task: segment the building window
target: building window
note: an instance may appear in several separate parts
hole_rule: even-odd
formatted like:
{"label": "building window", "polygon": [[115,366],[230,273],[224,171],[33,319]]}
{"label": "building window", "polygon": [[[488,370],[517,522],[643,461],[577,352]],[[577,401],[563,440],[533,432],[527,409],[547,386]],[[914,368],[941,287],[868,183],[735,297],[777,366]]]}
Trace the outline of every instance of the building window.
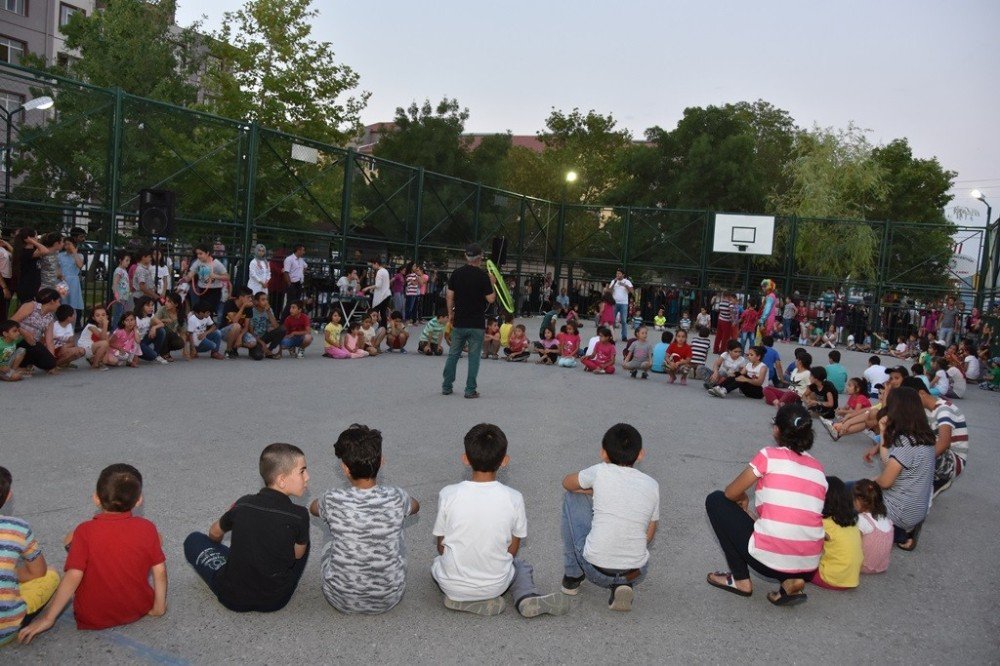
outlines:
{"label": "building window", "polygon": [[25,102],[25,97],[20,94],[4,90],[0,90],[0,105],[5,111],[10,112],[19,107]]}
{"label": "building window", "polygon": [[72,56],[65,53],[61,52],[56,55],[56,63],[59,68],[67,71],[80,61],[80,58]]}
{"label": "building window", "polygon": [[27,0],[0,0],[0,7],[6,10],[23,16],[27,16]]}
{"label": "building window", "polygon": [[60,28],[64,27],[68,24],[72,17],[74,15],[78,13],[86,14],[83,9],[63,3],[60,4],[59,23]]}
{"label": "building window", "polygon": [[0,62],[5,62],[11,64],[19,64],[23,58],[26,50],[26,44],[23,42],[6,37],[0,36]]}

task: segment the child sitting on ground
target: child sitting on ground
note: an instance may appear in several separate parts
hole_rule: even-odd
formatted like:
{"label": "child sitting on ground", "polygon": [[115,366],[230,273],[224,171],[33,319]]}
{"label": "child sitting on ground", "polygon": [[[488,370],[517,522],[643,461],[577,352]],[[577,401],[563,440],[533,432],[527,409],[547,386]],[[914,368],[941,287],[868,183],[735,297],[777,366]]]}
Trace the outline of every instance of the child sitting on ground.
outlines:
{"label": "child sitting on ground", "polygon": [[402,354],[407,353],[405,346],[408,340],[408,332],[401,312],[397,311],[393,311],[390,315],[390,320],[386,332],[386,338],[389,351],[397,350]]}
{"label": "child sitting on ground", "polygon": [[567,321],[556,338],[559,343],[559,357],[557,363],[560,367],[575,367],[577,363],[577,354],[580,344],[580,337],[578,331],[577,325],[575,321]]}
{"label": "child sitting on ground", "polygon": [[504,350],[506,361],[512,361],[517,362],[526,360],[531,353],[527,350],[528,345],[528,341],[526,333],[526,327],[522,324],[517,324],[509,337],[508,345]]}
{"label": "child sitting on ground", "polygon": [[863,560],[860,573],[874,574],[886,571],[889,564],[893,542],[893,525],[887,514],[880,485],[870,479],[862,479],[855,483],[853,489],[854,508],[858,514],[858,528],[861,533]]}
{"label": "child sitting on ground", "polygon": [[802,401],[813,414],[825,419],[831,419],[835,417],[838,404],[838,394],[835,387],[827,380],[826,371],[823,367],[811,368],[811,379],[806,391],[802,396]]}
{"label": "child sitting on ground", "polygon": [[669,345],[666,353],[665,368],[668,375],[670,383],[674,383],[679,373],[681,377],[681,385],[687,385],[687,377],[691,369],[692,351],[691,347],[687,342],[687,331],[681,329],[677,331],[674,341]]}
{"label": "child sitting on ground", "polygon": [[852,413],[867,409],[871,407],[871,402],[868,396],[869,391],[866,380],[862,377],[854,377],[848,380],[846,388],[846,392],[848,396],[847,404],[843,407],[838,407],[835,411],[837,416],[844,417]]}
{"label": "child sitting on ground", "polygon": [[329,603],[340,612],[374,614],[386,612],[395,606],[403,596],[406,580],[406,553],[403,532],[405,518],[419,512],[419,503],[402,489],[379,484],[376,478],[382,464],[382,436],[380,431],[354,423],[341,433],[334,447],[342,471],[350,483],[350,487],[331,489],[310,504],[309,512],[323,519],[331,531],[332,539],[324,548],[322,556],[323,593]]}
{"label": "child sitting on ground", "polygon": [[349,358],[350,355],[344,350],[342,342],[343,329],[342,320],[342,315],[338,310],[334,309],[330,315],[330,321],[325,325],[323,330],[324,338],[324,356],[331,358]]}
{"label": "child sitting on ground", "polygon": [[[56,590],[59,583],[58,573],[49,567],[27,520],[0,514],[0,589],[0,647],[12,642],[20,628],[44,607]],[[12,476],[7,468],[0,466],[0,509],[7,505],[12,496]]]}
{"label": "child sitting on ground", "polygon": [[346,332],[342,333],[341,340],[344,355],[338,358],[348,358],[355,359],[368,357],[369,353],[362,348],[363,342],[361,335],[361,325],[359,321],[355,321],[350,323]]}
{"label": "child sitting on ground", "polygon": [[78,344],[84,349],[86,358],[94,370],[105,370],[105,359],[109,350],[109,317],[105,306],[98,305],[93,308],[85,326],[79,337]]}
{"label": "child sitting on ground", "polygon": [[434,355],[439,356],[443,354],[442,338],[448,318],[446,313],[442,312],[438,312],[436,316],[428,320],[425,324],[421,332],[418,342],[418,352],[429,356]]}
{"label": "child sitting on ground", "polygon": [[362,318],[360,333],[361,335],[362,348],[371,356],[377,356],[380,352],[379,347],[376,343],[376,331],[373,325],[373,321],[371,315],[367,315]]}
{"label": "child sitting on ground", "polygon": [[650,371],[658,373],[666,373],[665,365],[667,350],[673,339],[673,333],[665,330],[661,335],[661,341],[653,347],[651,359],[651,366]]}
{"label": "child sitting on ground", "polygon": [[18,322],[11,320],[0,323],[0,381],[19,381],[26,375],[31,373],[21,370],[20,366],[26,355],[25,349],[16,346],[21,334]]}
{"label": "child sitting on ground", "polygon": [[432,532],[437,539],[438,554],[430,572],[445,596],[445,608],[483,615],[499,615],[506,605],[502,595],[509,591],[517,611],[524,617],[533,617],[546,613],[560,616],[569,610],[566,600],[558,593],[540,596],[534,583],[532,566],[517,556],[521,540],[527,536],[525,504],[521,493],[497,481],[497,471],[509,463],[507,438],[498,426],[483,423],[475,426],[465,435],[462,462],[473,470],[471,480],[447,486],[440,491],[437,516]]}
{"label": "child sitting on ground", "polygon": [[618,611],[630,611],[634,598],[634,588],[646,574],[649,556],[648,547],[656,532],[659,518],[659,486],[654,479],[634,468],[635,464],[643,460],[645,454],[640,433],[631,425],[620,423],[611,427],[604,435],[600,454],[601,462],[564,478],[562,485],[565,490],[562,517],[562,530],[565,556],[562,592],[568,595],[576,595],[584,579],[600,587],[610,589],[609,608]]}
{"label": "child sitting on ground", "polygon": [[666,326],[666,319],[665,308],[659,308],[657,313],[654,317],[654,329],[657,331],[663,331]]}
{"label": "child sitting on ground", "polygon": [[587,350],[587,354],[582,360],[585,371],[597,374],[614,374],[616,350],[611,331],[608,327],[602,326],[597,329],[598,337],[598,342],[589,346]]}
{"label": "child sitting on ground", "polygon": [[199,353],[210,352],[213,359],[221,360],[225,358],[221,352],[222,336],[211,316],[212,305],[204,300],[200,300],[188,316],[187,323],[187,329],[190,341],[190,358],[197,358]]}
{"label": "child sitting on ground", "polygon": [[514,315],[509,313],[504,315],[504,323],[499,326],[500,339],[500,348],[502,349],[507,347],[509,343],[509,339],[514,327]]}
{"label": "child sitting on ground", "polygon": [[55,350],[54,354],[59,368],[70,367],[73,362],[86,354],[85,350],[76,345],[75,327],[76,313],[73,307],[67,304],[61,304],[55,312],[55,320],[52,325],[52,343]]}
{"label": "child sitting on ground", "polygon": [[684,311],[680,320],[678,328],[686,332],[690,331],[691,325],[691,320],[688,312]]}
{"label": "child sitting on ground", "polygon": [[125,366],[138,367],[139,361],[139,348],[136,330],[136,316],[130,311],[123,314],[119,322],[119,326],[110,337],[106,364],[114,366]]}
{"label": "child sitting on ground", "polygon": [[486,359],[490,358],[495,359],[499,359],[499,352],[501,348],[500,339],[500,326],[495,318],[491,318],[487,320],[484,336],[482,358]]}
{"label": "child sitting on ground", "polygon": [[556,340],[553,329],[549,327],[543,327],[541,330],[541,340],[535,343],[535,349],[539,356],[537,363],[543,364],[554,365],[559,356],[559,352],[560,348],[558,340]]}
{"label": "child sitting on ground", "polygon": [[628,371],[631,378],[636,378],[637,374],[641,369],[641,379],[648,379],[648,372],[651,366],[652,348],[647,342],[648,332],[647,327],[643,325],[638,328],[636,332],[637,339],[628,349],[624,357],[622,364],[622,368]]}
{"label": "child sitting on ground", "polygon": [[145,518],[132,515],[132,510],[143,503],[142,476],[134,466],[119,463],[108,466],[100,474],[92,501],[101,510],[93,518],[78,525],[68,540],[64,576],[45,611],[19,633],[19,642],[28,643],[37,635],[51,628],[71,599],[78,629],[98,630],[132,623],[146,616],[161,616],[166,613],[167,575],[160,537],[154,524]]}
{"label": "child sitting on ground", "polygon": [[706,326],[697,325],[697,336],[690,340],[690,344],[692,352],[691,361],[691,374],[697,379],[706,379],[711,373],[705,366],[708,354],[711,348],[711,343],[709,339],[710,333],[710,329]]}
{"label": "child sitting on ground", "polygon": [[858,518],[854,506],[854,498],[840,478],[833,476],[827,476],[827,489],[822,514],[825,534],[822,554],[818,569],[810,582],[816,585],[831,590],[843,590],[855,588],[859,585],[862,565],[864,559],[861,533],[857,525]]}
{"label": "child sitting on ground", "polygon": [[[259,471],[265,485],[258,493],[241,497],[210,527],[208,534],[193,532],[186,538],[183,546],[185,557],[223,606],[235,612],[272,612],[284,608],[293,595],[305,567],[309,551],[309,515],[307,509],[293,503],[289,497],[300,497],[307,491],[309,476],[303,451],[292,444],[275,443],[267,446],[260,455]],[[232,531],[230,548],[222,544],[225,534]]]}
{"label": "child sitting on ground", "polygon": [[796,365],[789,378],[789,389],[783,389],[772,386],[763,387],[764,402],[777,408],[784,404],[789,404],[800,402],[807,391],[811,378],[811,370],[812,356],[806,352],[796,354],[795,361]]}
{"label": "child sitting on ground", "polygon": [[288,351],[290,358],[304,358],[304,350],[311,344],[312,339],[309,316],[303,310],[303,302],[294,300],[289,307],[289,313],[282,324],[286,335],[281,342],[281,348]]}

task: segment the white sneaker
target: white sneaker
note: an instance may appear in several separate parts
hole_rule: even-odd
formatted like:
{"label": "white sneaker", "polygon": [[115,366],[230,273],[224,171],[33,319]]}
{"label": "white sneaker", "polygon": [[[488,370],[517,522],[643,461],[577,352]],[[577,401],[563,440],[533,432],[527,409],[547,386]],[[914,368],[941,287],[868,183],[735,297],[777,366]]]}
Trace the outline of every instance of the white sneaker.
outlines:
{"label": "white sneaker", "polygon": [[613,589],[609,603],[609,608],[616,611],[627,612],[631,610],[635,593],[631,585],[618,585]]}
{"label": "white sneaker", "polygon": [[165,365],[169,363],[167,360],[160,356],[155,357],[155,361],[162,365]]}
{"label": "white sneaker", "polygon": [[296,358],[300,359],[304,358],[304,349],[302,348],[298,348],[296,354]]}

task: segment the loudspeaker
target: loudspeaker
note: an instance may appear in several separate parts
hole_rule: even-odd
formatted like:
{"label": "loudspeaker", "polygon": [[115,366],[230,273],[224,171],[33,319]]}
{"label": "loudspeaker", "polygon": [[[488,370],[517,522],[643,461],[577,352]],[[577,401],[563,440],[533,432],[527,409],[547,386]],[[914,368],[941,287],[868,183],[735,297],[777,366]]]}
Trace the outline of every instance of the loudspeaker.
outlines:
{"label": "loudspeaker", "polygon": [[492,242],[492,259],[498,268],[502,268],[506,261],[507,256],[507,240],[505,236],[496,236]]}
{"label": "loudspeaker", "polygon": [[174,220],[176,197],[173,190],[142,189],[139,194],[139,216],[138,225],[141,232],[156,237],[168,237],[173,235]]}

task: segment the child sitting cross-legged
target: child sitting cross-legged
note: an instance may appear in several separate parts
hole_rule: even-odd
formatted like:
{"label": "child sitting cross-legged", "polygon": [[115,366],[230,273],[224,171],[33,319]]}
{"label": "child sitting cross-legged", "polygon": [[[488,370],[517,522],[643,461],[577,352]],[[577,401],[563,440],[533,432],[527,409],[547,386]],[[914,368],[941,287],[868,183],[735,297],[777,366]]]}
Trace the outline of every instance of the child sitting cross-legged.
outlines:
{"label": "child sitting cross-legged", "polygon": [[525,504],[521,493],[497,481],[497,471],[508,464],[507,439],[500,427],[485,423],[474,426],[465,436],[462,461],[472,469],[471,480],[447,486],[440,491],[437,515],[433,529],[439,555],[433,561],[431,574],[445,596],[444,605],[449,609],[484,615],[499,615],[507,605],[502,595],[509,592],[517,610],[523,617],[534,617],[545,613],[560,615],[568,611],[566,600],[558,593],[540,596],[534,583],[532,566],[517,556],[521,541],[527,536]]}
{"label": "child sitting cross-legged", "polygon": [[400,601],[404,593],[406,580],[406,552],[403,535],[404,520],[419,511],[419,503],[403,489],[379,484],[376,478],[382,464],[382,436],[379,431],[363,425],[353,424],[341,433],[334,447],[341,469],[350,483],[350,487],[331,489],[310,504],[309,510],[312,514],[323,519],[332,533],[332,539],[324,548],[322,557],[323,593],[329,603],[340,612],[374,614],[388,611]]}
{"label": "child sitting cross-legged", "polygon": [[[289,497],[301,497],[307,489],[309,477],[303,452],[296,446],[284,443],[273,443],[264,448],[259,460],[259,472],[266,486],[255,494],[243,496],[210,527],[208,534],[196,532],[190,534],[184,541],[184,556],[223,606],[235,612],[273,612],[284,608],[294,593],[305,567],[309,550],[309,515],[306,508],[293,503]],[[232,532],[230,548],[221,543],[227,532]]]}
{"label": "child sitting cross-legged", "polygon": [[[50,569],[27,521],[13,516],[0,515],[0,589],[0,647],[12,641],[23,623],[39,612],[53,595],[59,582],[59,577],[55,570]],[[12,476],[7,468],[0,466],[0,510],[9,502],[12,496]]]}
{"label": "child sitting cross-legged", "polygon": [[504,350],[506,361],[520,362],[528,359],[530,355],[528,348],[528,339],[526,333],[526,327],[522,324],[517,324],[511,333],[508,341],[508,345]]}
{"label": "child sitting cross-legged", "polygon": [[160,537],[154,524],[145,518],[132,515],[132,510],[143,503],[142,476],[136,468],[127,464],[113,464],[101,471],[92,500],[100,510],[93,518],[78,525],[68,540],[64,576],[45,611],[18,634],[19,642],[28,643],[37,635],[51,628],[71,599],[78,629],[98,630],[132,623],[146,616],[161,616],[166,613],[167,575]]}
{"label": "child sitting cross-legged", "polygon": [[576,595],[585,579],[600,587],[610,589],[609,608],[618,611],[630,611],[634,597],[634,586],[640,582],[647,572],[649,555],[647,546],[656,533],[659,517],[659,486],[655,480],[633,467],[644,458],[641,435],[633,426],[619,422],[604,434],[600,455],[601,463],[564,477],[563,484],[565,491],[562,518],[562,530],[565,568],[562,588],[563,594]]}
{"label": "child sitting cross-legged", "polygon": [[597,344],[590,344],[586,351],[587,355],[582,360],[585,371],[597,374],[614,374],[616,351],[612,336],[611,329],[605,326],[597,328],[598,338]]}
{"label": "child sitting cross-legged", "polygon": [[556,338],[559,343],[559,357],[556,364],[561,367],[575,367],[577,362],[576,359],[580,344],[580,338],[577,325],[574,321],[568,321],[561,329]]}
{"label": "child sitting cross-legged", "polygon": [[854,497],[840,478],[826,476],[828,487],[826,492],[822,514],[825,534],[822,553],[817,571],[810,581],[817,586],[833,590],[843,590],[857,587],[860,582],[860,576],[863,560],[862,537],[857,524],[858,516],[855,510]]}

